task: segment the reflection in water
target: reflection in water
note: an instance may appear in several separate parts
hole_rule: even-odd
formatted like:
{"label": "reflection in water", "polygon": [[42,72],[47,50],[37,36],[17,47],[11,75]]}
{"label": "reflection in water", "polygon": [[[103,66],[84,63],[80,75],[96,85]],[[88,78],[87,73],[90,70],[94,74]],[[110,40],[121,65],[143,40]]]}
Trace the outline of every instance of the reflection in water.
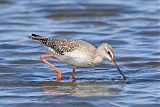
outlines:
{"label": "reflection in water", "polygon": [[39,86],[40,84],[42,88],[42,92],[47,95],[59,95],[68,94],[78,96],[88,96],[103,95],[101,96],[106,95],[117,95],[122,91],[120,90],[124,87],[122,86],[115,86],[109,82],[79,82],[81,83],[73,82],[62,82],[50,81],[47,81],[43,82],[39,82]]}

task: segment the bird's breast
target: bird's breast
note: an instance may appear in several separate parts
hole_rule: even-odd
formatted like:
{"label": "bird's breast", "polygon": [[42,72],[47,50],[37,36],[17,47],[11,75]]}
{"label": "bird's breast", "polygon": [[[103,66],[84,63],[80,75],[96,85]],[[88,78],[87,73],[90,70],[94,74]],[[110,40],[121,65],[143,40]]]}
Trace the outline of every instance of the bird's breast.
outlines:
{"label": "bird's breast", "polygon": [[74,51],[72,52],[64,53],[66,54],[61,57],[59,57],[59,61],[60,59],[61,61],[73,66],[80,67],[93,67],[98,65],[101,64],[102,60],[101,58],[96,58],[92,57],[93,55],[92,54],[94,53],[85,53],[82,51],[80,51],[76,52],[78,51]]}

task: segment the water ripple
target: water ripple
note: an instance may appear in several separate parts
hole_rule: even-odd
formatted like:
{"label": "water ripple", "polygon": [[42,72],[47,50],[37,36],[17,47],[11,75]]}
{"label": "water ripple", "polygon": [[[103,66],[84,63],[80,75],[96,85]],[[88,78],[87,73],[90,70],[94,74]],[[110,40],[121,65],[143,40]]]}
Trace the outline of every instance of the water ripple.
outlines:
{"label": "water ripple", "polygon": [[[159,47],[159,36],[160,34],[159,29],[160,25],[159,23],[160,11],[157,0],[134,0],[130,1],[118,0],[87,0],[89,1],[71,0],[67,1],[61,0],[54,2],[51,0],[42,1],[44,0],[31,1],[25,0],[0,0],[0,38],[0,106],[9,107],[17,106],[58,107],[77,107],[81,106],[86,107],[119,107],[123,106],[130,107],[153,106],[158,107],[159,97],[158,95],[159,91],[158,83],[160,82],[159,71],[160,61],[159,54],[160,56]],[[72,83],[69,79],[72,70],[71,67],[58,61],[55,59],[46,59],[52,63],[62,71],[62,82],[56,82],[56,72],[51,69],[40,60],[38,56],[45,54],[45,50],[38,44],[28,39],[27,35],[33,34],[32,33],[43,35],[48,37],[61,38],[70,38],[86,40],[98,47],[101,43],[106,42],[112,45],[114,49],[115,58],[120,68],[127,78],[127,80],[123,81],[116,68],[108,61],[106,61],[101,65],[94,68],[77,68],[75,76],[77,81]]]}

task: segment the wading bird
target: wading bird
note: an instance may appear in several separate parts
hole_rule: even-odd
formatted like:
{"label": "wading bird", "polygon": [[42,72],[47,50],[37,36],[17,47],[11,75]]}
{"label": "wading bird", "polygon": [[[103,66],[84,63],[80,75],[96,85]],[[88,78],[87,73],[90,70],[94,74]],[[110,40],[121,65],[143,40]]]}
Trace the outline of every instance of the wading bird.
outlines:
{"label": "wading bird", "polygon": [[41,61],[42,61],[52,68],[52,69],[56,71],[57,75],[57,80],[58,82],[61,78],[61,71],[46,60],[45,58],[55,58],[61,61],[70,65],[73,69],[72,74],[71,72],[70,80],[75,80],[74,74],[77,67],[94,67],[101,64],[103,61],[108,59],[108,60],[112,62],[115,67],[116,67],[123,79],[124,80],[126,80],[126,78],[122,73],[115,61],[114,58],[114,53],[113,49],[109,44],[105,43],[103,43],[97,48],[89,43],[85,41],[81,40],[71,39],[66,39],[48,38],[44,37],[34,34],[30,35],[32,36],[27,36],[31,39],[38,42],[44,46],[47,50],[50,53],[45,55],[40,56]]}

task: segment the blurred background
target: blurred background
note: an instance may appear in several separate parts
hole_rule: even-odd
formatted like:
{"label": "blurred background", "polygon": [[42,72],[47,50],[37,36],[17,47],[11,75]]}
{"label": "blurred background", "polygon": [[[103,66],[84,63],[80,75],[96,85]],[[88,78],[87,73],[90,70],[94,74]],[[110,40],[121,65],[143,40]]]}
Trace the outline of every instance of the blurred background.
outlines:
{"label": "blurred background", "polygon": [[[160,107],[160,71],[160,23],[160,0],[0,0],[0,106],[3,107],[56,107],[131,107]],[[62,71],[62,82],[59,83],[55,81],[56,77],[55,72],[46,65],[40,61],[39,56],[46,53],[41,45],[28,39],[26,35],[32,35],[30,34],[35,33],[43,36],[55,38],[68,38],[81,39],[89,42],[97,46],[104,42],[108,43],[113,46],[117,62],[124,74],[128,77],[127,81],[122,81],[120,76],[116,69],[112,66],[110,62],[105,62],[100,66],[93,68],[78,68],[75,75],[77,80],[76,82],[70,82],[69,77],[72,69],[66,64],[59,62],[54,59],[47,59]]]}

